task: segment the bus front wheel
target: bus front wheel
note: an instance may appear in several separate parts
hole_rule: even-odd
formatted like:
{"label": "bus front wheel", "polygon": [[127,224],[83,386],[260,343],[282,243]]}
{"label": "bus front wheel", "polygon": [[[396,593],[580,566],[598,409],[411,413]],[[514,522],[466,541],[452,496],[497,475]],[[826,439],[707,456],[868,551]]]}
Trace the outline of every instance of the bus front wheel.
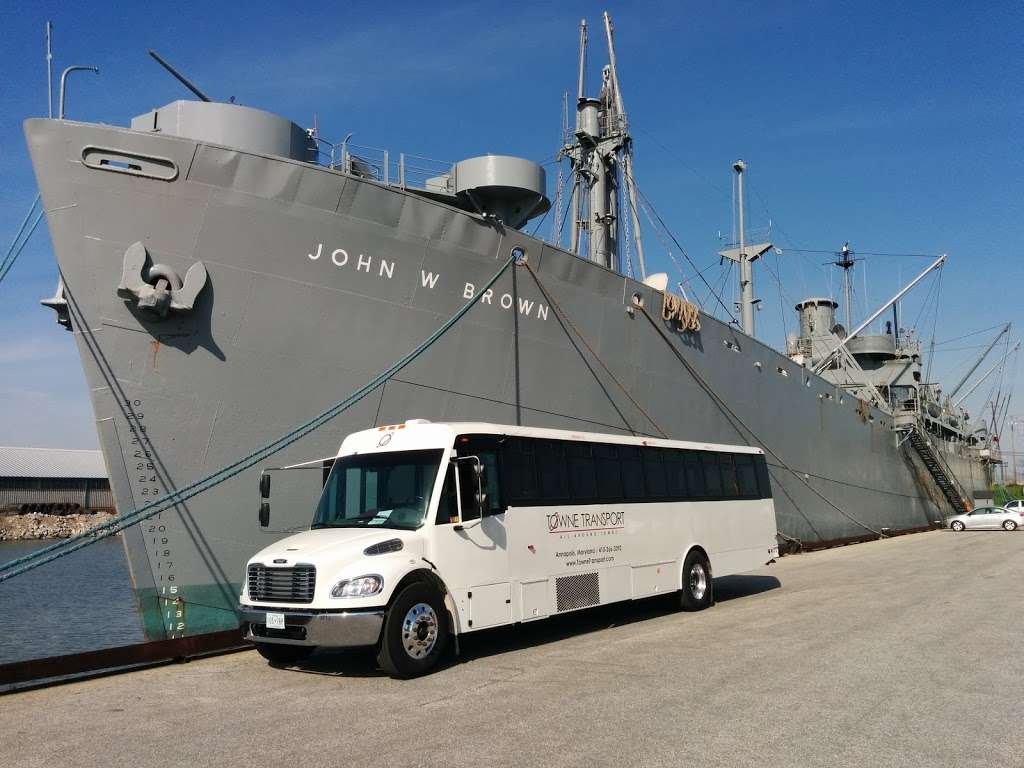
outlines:
{"label": "bus front wheel", "polygon": [[397,678],[411,678],[427,673],[435,666],[446,650],[449,640],[449,632],[447,616],[443,601],[436,589],[426,583],[418,582],[406,586],[393,601],[386,614],[377,660],[381,667],[390,675]]}
{"label": "bus front wheel", "polygon": [[713,593],[710,564],[703,553],[696,549],[690,551],[685,558],[683,566],[680,599],[680,607],[686,611],[696,611],[705,609],[712,604]]}

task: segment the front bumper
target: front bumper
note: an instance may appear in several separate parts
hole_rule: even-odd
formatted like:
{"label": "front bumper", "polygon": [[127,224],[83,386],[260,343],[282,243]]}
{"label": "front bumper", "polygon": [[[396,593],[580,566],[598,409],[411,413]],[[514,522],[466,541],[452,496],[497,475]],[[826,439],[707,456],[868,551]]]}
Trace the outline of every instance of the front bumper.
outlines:
{"label": "front bumper", "polygon": [[[375,645],[380,637],[384,615],[384,608],[372,609],[307,612],[292,610],[277,610],[240,604],[240,616],[246,639],[254,642],[323,647],[354,647]],[[285,613],[285,630],[266,629],[266,616],[268,612]]]}

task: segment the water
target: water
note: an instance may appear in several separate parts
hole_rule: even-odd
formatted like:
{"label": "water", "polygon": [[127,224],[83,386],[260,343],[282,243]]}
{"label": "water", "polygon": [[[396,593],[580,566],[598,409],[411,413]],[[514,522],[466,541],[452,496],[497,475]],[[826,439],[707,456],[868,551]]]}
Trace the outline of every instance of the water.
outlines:
{"label": "water", "polygon": [[[140,642],[144,640],[131,591],[128,568],[121,539],[116,536],[95,543],[56,561],[0,584],[0,663],[88,651]],[[49,541],[0,542],[0,564],[54,543]]]}

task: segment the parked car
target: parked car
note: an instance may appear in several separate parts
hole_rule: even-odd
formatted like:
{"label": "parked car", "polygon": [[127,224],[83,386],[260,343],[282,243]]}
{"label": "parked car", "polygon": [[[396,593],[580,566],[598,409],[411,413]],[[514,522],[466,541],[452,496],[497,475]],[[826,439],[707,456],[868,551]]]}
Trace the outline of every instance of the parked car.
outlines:
{"label": "parked car", "polygon": [[947,520],[948,527],[955,531],[962,531],[966,529],[1003,529],[1011,532],[1024,525],[1024,509],[1008,509],[1004,507],[986,506],[976,508],[968,513],[952,517]]}
{"label": "parked car", "polygon": [[1012,500],[1001,506],[1012,511],[1020,512],[1024,512],[1024,500],[1017,499],[1019,500]]}

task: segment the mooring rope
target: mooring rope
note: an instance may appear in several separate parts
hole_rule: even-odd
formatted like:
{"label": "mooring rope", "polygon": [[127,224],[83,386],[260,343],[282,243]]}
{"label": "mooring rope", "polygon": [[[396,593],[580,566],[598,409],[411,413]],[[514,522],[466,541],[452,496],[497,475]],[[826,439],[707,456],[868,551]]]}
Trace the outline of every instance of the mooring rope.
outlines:
{"label": "mooring rope", "polygon": [[320,414],[271,442],[213,473],[182,488],[168,493],[133,511],[96,526],[80,534],[24,556],[0,565],[0,583],[55,560],[154,516],[168,507],[184,501],[210,489],[264,460],[314,431],[347,409],[388,380],[420,356],[458,322],[497,281],[515,260],[511,256],[476,294],[439,328],[418,346],[359,389]]}

